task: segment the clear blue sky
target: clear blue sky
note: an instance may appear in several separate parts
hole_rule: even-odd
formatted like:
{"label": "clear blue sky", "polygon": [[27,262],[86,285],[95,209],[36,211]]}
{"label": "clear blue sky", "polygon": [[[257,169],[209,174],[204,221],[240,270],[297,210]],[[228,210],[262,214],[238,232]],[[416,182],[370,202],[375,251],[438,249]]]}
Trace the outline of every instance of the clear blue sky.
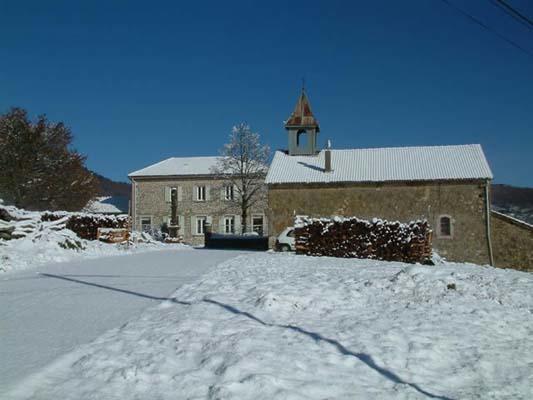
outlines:
{"label": "clear blue sky", "polygon": [[[53,121],[64,121],[75,134],[75,147],[88,156],[87,165],[96,172],[117,180],[126,180],[127,173],[171,156],[216,155],[235,123],[246,120],[273,149],[287,146],[283,122],[293,109],[304,75],[312,107],[321,124],[320,145],[330,138],[335,148],[482,143],[497,182],[533,187],[533,59],[462,16],[440,0],[376,1],[270,1],[214,2],[49,1],[5,1],[0,4],[0,113],[12,106],[24,107],[33,115],[45,113]],[[533,31],[513,20],[487,0],[450,0],[533,53]],[[512,4],[533,19],[533,2],[526,0],[507,0]]]}

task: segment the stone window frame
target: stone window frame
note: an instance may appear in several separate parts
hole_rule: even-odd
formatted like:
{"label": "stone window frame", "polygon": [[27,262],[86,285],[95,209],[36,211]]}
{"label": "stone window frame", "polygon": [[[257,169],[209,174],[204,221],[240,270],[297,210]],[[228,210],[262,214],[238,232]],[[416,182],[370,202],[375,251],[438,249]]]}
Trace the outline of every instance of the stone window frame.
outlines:
{"label": "stone window frame", "polygon": [[230,185],[224,185],[224,189],[223,194],[224,192],[223,200],[226,201],[233,201],[235,197],[234,195],[235,191],[234,185],[228,184]]}
{"label": "stone window frame", "polygon": [[[223,218],[223,226],[224,234],[235,234],[236,224],[236,219],[235,215],[224,215]],[[229,225],[232,229],[228,232],[227,228],[228,226],[227,221],[231,221]]]}
{"label": "stone window frame", "polygon": [[207,201],[207,190],[208,190],[206,185],[198,185],[197,187],[196,185],[195,201],[199,202],[203,202]]}
{"label": "stone window frame", "polygon": [[153,216],[151,215],[140,215],[139,218],[139,224],[140,232],[144,232],[142,220],[145,219],[150,219],[150,232],[153,228]]}
{"label": "stone window frame", "polygon": [[[203,236],[205,232],[205,225],[208,221],[208,216],[206,215],[195,215],[195,225],[194,236]],[[204,222],[204,223],[201,229],[202,232],[200,234],[198,231],[199,226],[198,223],[200,218],[203,218]]]}
{"label": "stone window frame", "polygon": [[[451,215],[447,214],[442,214],[438,216],[437,221],[436,228],[437,226],[437,237],[441,239],[453,239],[454,235],[454,222],[455,222]],[[448,218],[450,223],[450,234],[443,234],[442,231],[441,227],[442,219],[444,218]]]}
{"label": "stone window frame", "polygon": [[254,217],[261,217],[262,219],[262,220],[261,230],[264,236],[265,231],[265,214],[263,213],[253,213],[251,214],[250,223],[250,227],[252,232],[256,230],[254,230],[254,225],[253,223]]}

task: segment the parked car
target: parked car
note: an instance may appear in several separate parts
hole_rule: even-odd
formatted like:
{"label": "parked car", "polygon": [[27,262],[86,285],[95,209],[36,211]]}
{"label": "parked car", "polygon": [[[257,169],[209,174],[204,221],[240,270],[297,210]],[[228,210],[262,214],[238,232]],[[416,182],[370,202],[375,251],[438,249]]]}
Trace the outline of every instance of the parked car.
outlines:
{"label": "parked car", "polygon": [[277,238],[275,245],[277,250],[282,252],[291,251],[295,251],[295,244],[294,227],[286,227]]}

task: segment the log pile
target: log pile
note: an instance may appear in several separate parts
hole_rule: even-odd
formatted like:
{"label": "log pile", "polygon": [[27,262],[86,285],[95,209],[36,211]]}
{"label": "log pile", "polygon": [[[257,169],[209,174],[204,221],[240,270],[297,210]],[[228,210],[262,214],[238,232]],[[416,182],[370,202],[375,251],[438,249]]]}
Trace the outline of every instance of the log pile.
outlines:
{"label": "log pile", "polygon": [[332,219],[320,218],[297,217],[295,227],[296,253],[314,256],[325,256],[347,258],[364,258],[412,263],[430,263],[432,251],[432,232],[427,221],[414,221],[407,223],[394,222],[378,219],[370,221],[359,219],[355,217],[349,218],[336,217]]}
{"label": "log pile", "polygon": [[41,217],[41,221],[55,221],[68,216],[65,227],[76,233],[80,238],[90,240],[97,240],[98,236],[98,228],[117,228],[129,230],[130,224],[130,218],[126,215],[119,215],[119,216],[95,214],[75,213],[68,213],[58,212],[56,213],[44,213]]}
{"label": "log pile", "polygon": [[97,228],[97,240],[102,241],[108,243],[120,243],[129,241],[130,235],[128,229],[120,228]]}

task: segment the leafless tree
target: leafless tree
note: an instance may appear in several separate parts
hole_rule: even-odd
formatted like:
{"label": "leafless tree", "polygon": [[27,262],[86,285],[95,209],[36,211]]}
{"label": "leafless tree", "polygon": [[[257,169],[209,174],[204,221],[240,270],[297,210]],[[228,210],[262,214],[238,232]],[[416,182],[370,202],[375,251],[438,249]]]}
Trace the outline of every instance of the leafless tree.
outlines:
{"label": "leafless tree", "polygon": [[259,134],[252,131],[249,125],[245,123],[241,123],[233,127],[232,131],[229,137],[229,142],[221,149],[219,158],[215,167],[211,170],[220,179],[222,179],[224,185],[233,188],[233,201],[238,203],[241,213],[241,233],[247,232],[247,219],[250,210],[257,202],[265,200],[266,193],[264,189],[264,181],[268,168],[268,162],[270,154],[270,150],[269,146],[261,144]]}

